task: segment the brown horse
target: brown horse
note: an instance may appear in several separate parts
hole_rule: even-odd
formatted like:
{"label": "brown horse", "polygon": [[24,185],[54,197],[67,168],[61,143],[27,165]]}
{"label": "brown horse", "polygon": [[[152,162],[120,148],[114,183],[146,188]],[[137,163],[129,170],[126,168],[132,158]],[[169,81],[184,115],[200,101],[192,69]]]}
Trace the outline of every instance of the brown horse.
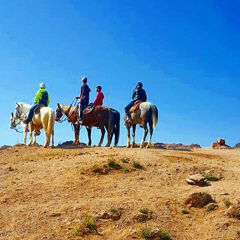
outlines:
{"label": "brown horse", "polygon": [[[115,141],[114,145],[117,145],[118,141],[119,133],[119,123],[118,126],[115,123],[115,115],[112,110],[104,106],[96,106],[90,113],[86,114],[84,113],[83,121],[82,125],[86,127],[89,141],[88,140],[88,145],[91,146],[91,128],[94,127],[98,127],[101,131],[101,137],[98,146],[102,145],[105,133],[105,129],[107,130],[108,136],[108,141],[106,145],[107,147],[110,146],[113,135],[114,133],[115,135]],[[56,116],[55,120],[59,122],[61,118],[65,115],[68,119],[69,122],[71,122],[74,129],[75,138],[74,142],[75,146],[79,144],[79,139],[80,125],[76,123],[78,119],[78,108],[74,106],[69,106],[57,104],[56,115]]]}

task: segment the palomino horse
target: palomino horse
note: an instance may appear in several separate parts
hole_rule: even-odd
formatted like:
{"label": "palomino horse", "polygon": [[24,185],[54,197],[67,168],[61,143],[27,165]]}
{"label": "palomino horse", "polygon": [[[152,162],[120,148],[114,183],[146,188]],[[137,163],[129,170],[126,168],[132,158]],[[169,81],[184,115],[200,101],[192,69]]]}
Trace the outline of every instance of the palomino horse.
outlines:
{"label": "palomino horse", "polygon": [[[23,130],[23,142],[26,146],[27,132],[29,132],[29,129],[27,125],[28,124],[23,123],[23,121],[18,118],[12,113],[11,112],[10,124],[10,128],[16,130],[18,132],[20,131],[17,128],[18,125],[22,125],[21,126]],[[37,131],[37,136],[40,135],[40,130]]]}
{"label": "palomino horse", "polygon": [[[40,129],[44,129],[46,138],[45,137],[45,142],[44,146],[45,148],[49,146],[50,142],[50,138],[52,135],[52,148],[54,145],[54,123],[55,115],[53,110],[49,107],[42,107],[39,113],[34,115],[32,120],[33,121],[29,123],[30,140],[28,145],[35,145],[36,143],[36,136]],[[15,117],[19,119],[21,121],[27,118],[28,113],[31,107],[31,105],[19,102],[17,103],[16,104],[15,113]],[[32,140],[32,133],[34,130],[34,140]]]}
{"label": "palomino horse", "polygon": [[148,125],[149,123],[150,135],[148,142],[147,147],[151,147],[151,140],[153,132],[153,126],[155,127],[157,123],[158,119],[158,110],[156,106],[149,102],[142,102],[139,106],[139,107],[135,112],[131,113],[131,123],[127,123],[126,120],[126,114],[124,117],[125,125],[127,129],[127,148],[131,147],[130,142],[130,129],[132,125],[133,129],[132,138],[133,138],[132,147],[134,147],[135,143],[135,138],[136,124],[140,124],[142,128],[143,126],[144,131],[144,135],[140,145],[141,148],[143,148],[148,131],[147,123]]}
{"label": "palomino horse", "polygon": [[[91,138],[91,128],[96,127],[100,128],[101,132],[101,137],[98,146],[102,145],[105,133],[106,128],[108,135],[108,141],[106,147],[110,146],[113,135],[115,135],[115,141],[114,145],[116,146],[118,143],[119,134],[120,126],[120,116],[118,111],[102,106],[96,106],[90,113],[86,114],[84,112],[84,117],[82,125],[86,127],[88,135],[88,146],[91,146],[92,141]],[[74,144],[79,146],[79,137],[80,125],[75,123],[78,119],[78,108],[75,106],[69,106],[57,104],[56,115],[56,119],[54,120],[61,122],[61,118],[65,115],[68,119],[69,122],[71,122],[74,129],[74,133],[75,137]]]}

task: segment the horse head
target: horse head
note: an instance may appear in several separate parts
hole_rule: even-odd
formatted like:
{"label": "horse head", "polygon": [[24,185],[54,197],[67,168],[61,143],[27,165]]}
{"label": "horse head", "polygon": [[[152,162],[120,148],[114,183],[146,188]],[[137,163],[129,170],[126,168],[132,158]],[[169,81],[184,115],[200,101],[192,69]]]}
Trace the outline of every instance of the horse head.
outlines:
{"label": "horse head", "polygon": [[13,113],[12,111],[10,119],[10,129],[15,129],[18,124],[20,124],[20,120],[17,118],[16,117]]}
{"label": "horse head", "polygon": [[59,122],[62,117],[63,115],[62,109],[59,103],[57,103],[56,113],[55,120],[56,121],[58,122],[58,120]]}

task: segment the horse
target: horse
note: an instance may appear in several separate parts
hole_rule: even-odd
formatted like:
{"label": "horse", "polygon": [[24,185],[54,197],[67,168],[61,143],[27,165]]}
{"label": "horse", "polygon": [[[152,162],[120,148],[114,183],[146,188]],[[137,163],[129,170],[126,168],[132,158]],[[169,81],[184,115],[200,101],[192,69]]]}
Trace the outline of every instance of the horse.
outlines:
{"label": "horse", "polygon": [[[27,132],[29,132],[29,129],[27,124],[23,123],[23,121],[18,118],[12,113],[11,112],[10,123],[10,129],[13,129],[18,132],[20,131],[17,128],[17,126],[20,124],[23,130],[23,142],[26,146]],[[37,130],[37,136],[41,134],[40,130]]]}
{"label": "horse", "polygon": [[[102,145],[105,133],[106,128],[108,135],[108,141],[106,147],[110,146],[113,135],[115,135],[115,139],[114,146],[118,144],[120,125],[120,116],[119,112],[113,109],[110,109],[104,106],[96,106],[91,112],[87,113],[83,113],[83,126],[85,126],[88,134],[88,146],[91,146],[92,141],[91,138],[91,127],[98,127],[101,131],[101,137],[98,146]],[[68,120],[72,124],[74,131],[74,145],[79,145],[79,139],[80,125],[76,123],[79,117],[78,107],[70,105],[71,106],[57,103],[56,116],[55,120],[58,122],[61,122],[61,118],[65,115]]]}
{"label": "horse", "polygon": [[[32,120],[28,125],[30,134],[30,140],[28,144],[28,146],[35,145],[36,143],[36,138],[37,134],[40,129],[44,129],[45,133],[45,141],[44,148],[48,147],[50,143],[50,138],[52,135],[52,143],[51,147],[55,146],[54,145],[54,123],[55,115],[53,110],[49,107],[42,107],[37,115],[36,113],[35,113]],[[27,118],[28,113],[31,107],[31,105],[20,102],[16,102],[15,113],[15,117],[21,121]],[[34,140],[32,140],[32,134],[34,130]]]}
{"label": "horse", "polygon": [[127,129],[127,148],[131,147],[130,140],[130,130],[131,126],[133,129],[132,136],[133,140],[132,143],[132,147],[134,147],[135,143],[135,137],[136,125],[139,124],[144,130],[144,135],[140,145],[140,149],[144,147],[145,140],[148,133],[148,129],[147,124],[149,125],[150,132],[150,136],[148,141],[147,148],[151,146],[151,140],[153,132],[153,126],[155,127],[157,123],[158,119],[158,111],[157,107],[153,104],[149,102],[142,102],[139,106],[139,108],[134,112],[130,113],[131,119],[130,123],[126,121],[127,116],[125,114],[124,119],[125,125]]}

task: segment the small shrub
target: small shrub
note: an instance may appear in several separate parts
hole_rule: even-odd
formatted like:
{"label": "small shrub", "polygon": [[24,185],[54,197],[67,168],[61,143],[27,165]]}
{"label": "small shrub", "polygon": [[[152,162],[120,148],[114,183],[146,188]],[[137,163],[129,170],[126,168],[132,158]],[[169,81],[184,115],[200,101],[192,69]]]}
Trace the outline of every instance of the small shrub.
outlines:
{"label": "small shrub", "polygon": [[116,170],[118,170],[122,169],[122,166],[117,163],[116,163],[114,159],[109,159],[108,162],[108,166]]}
{"label": "small shrub", "polygon": [[71,237],[78,236],[83,236],[94,233],[95,231],[98,234],[97,228],[96,221],[94,217],[89,215],[88,213],[84,213],[83,216],[83,220],[80,225],[79,225],[72,229],[71,234],[70,232]]}
{"label": "small shrub", "polygon": [[123,169],[124,173],[129,173],[130,172],[128,168],[124,167]]}
{"label": "small shrub", "polygon": [[139,211],[140,212],[144,214],[148,214],[149,210],[146,208],[140,208]]}
{"label": "small shrub", "polygon": [[207,179],[209,181],[219,181],[219,178],[218,178],[214,176],[210,173],[208,173],[204,172],[203,175],[203,177]]}
{"label": "small shrub", "polygon": [[237,230],[237,234],[240,238],[240,230]]}
{"label": "small shrub", "polygon": [[228,208],[233,204],[227,199],[225,199],[223,200],[226,207]]}
{"label": "small shrub", "polygon": [[137,169],[142,169],[143,167],[139,162],[135,161],[133,161],[133,167]]}
{"label": "small shrub", "polygon": [[142,228],[141,231],[141,236],[145,239],[149,239],[153,238],[153,234],[151,229],[148,227],[144,227],[146,228]]}
{"label": "small shrub", "polygon": [[167,231],[162,229],[162,230],[159,231],[158,234],[159,239],[168,240],[172,239],[171,238],[170,235]]}
{"label": "small shrub", "polygon": [[212,203],[210,203],[207,207],[207,212],[210,212],[214,210],[216,206]]}
{"label": "small shrub", "polygon": [[95,229],[95,232],[97,228],[96,223],[96,221],[94,217],[89,215],[88,213],[84,213],[83,218],[84,216],[83,220],[83,224],[87,227],[86,228],[90,229],[90,231],[94,231]]}
{"label": "small shrub", "polygon": [[111,214],[111,218],[116,221],[120,219],[123,211],[123,208],[111,208],[110,212]]}
{"label": "small shrub", "polygon": [[96,173],[103,175],[108,173],[109,171],[110,170],[108,165],[104,164],[103,166],[95,165],[93,166],[92,170],[95,174]]}
{"label": "small shrub", "polygon": [[130,161],[128,159],[122,158],[121,161],[123,163],[128,163]]}

